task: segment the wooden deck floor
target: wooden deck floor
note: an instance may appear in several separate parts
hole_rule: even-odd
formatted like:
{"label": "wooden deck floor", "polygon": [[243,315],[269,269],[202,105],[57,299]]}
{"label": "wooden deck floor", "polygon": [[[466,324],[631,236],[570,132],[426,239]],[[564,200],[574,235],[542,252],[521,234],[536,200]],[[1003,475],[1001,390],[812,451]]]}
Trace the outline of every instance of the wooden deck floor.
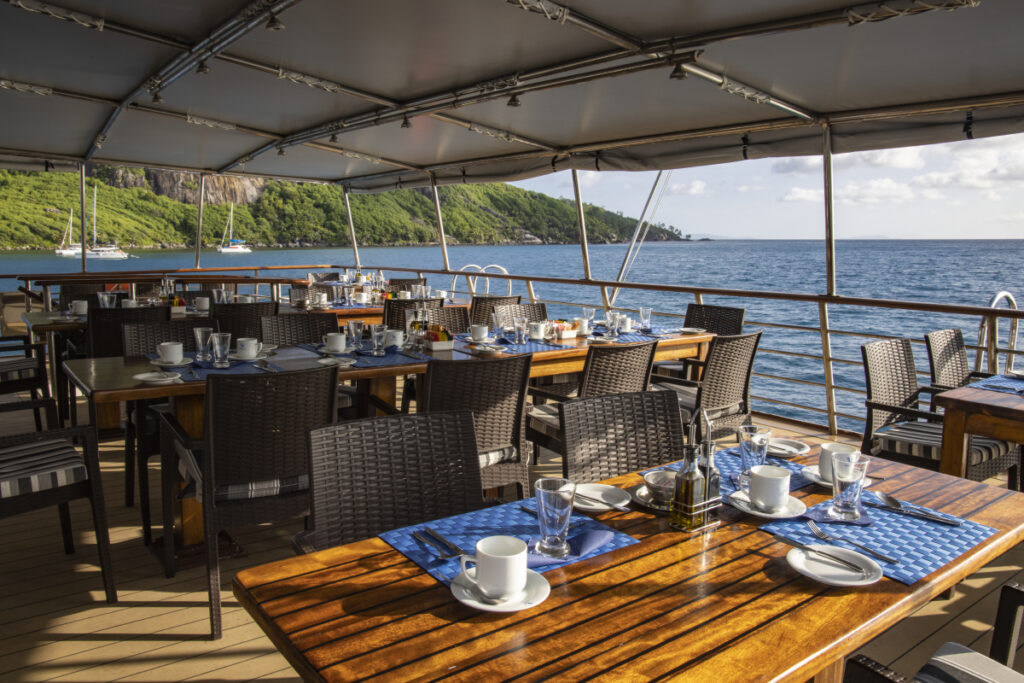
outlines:
{"label": "wooden deck floor", "polygon": [[[119,440],[101,443],[104,486],[111,533],[113,562],[120,603],[109,607],[103,600],[88,505],[82,500],[72,504],[77,552],[72,557],[63,554],[56,511],[50,509],[0,521],[5,550],[0,560],[0,681],[169,681],[298,680],[291,668],[230,594],[230,576],[242,568],[291,555],[289,539],[301,524],[259,526],[232,534],[247,551],[244,557],[223,561],[224,638],[209,642],[205,576],[202,567],[182,571],[173,579],[164,578],[156,559],[142,543],[137,507],[124,507],[123,452]],[[1024,581],[1024,550],[1020,546],[965,581],[953,600],[934,602],[869,645],[864,652],[903,673],[912,673],[938,644],[953,639],[986,652],[997,590],[1007,580]],[[30,418],[15,420],[9,417],[0,422],[0,434],[31,429]],[[774,423],[776,433],[794,433],[787,426]],[[159,492],[157,470],[152,470],[153,490]],[[822,435],[801,435],[809,441],[821,440]],[[543,463],[539,470],[550,470],[553,463]]]}

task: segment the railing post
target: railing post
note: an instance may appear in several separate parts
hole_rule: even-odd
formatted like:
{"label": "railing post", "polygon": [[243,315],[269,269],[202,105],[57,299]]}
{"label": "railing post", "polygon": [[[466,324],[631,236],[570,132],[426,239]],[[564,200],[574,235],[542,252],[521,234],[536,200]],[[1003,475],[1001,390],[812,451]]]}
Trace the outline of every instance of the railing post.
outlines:
{"label": "railing post", "polygon": [[200,268],[200,256],[202,244],[202,232],[204,215],[205,201],[205,187],[207,174],[201,172],[200,177],[198,216],[196,238],[195,251],[194,256],[195,268]]}
{"label": "railing post", "polygon": [[836,284],[834,221],[833,171],[832,160],[831,129],[829,123],[824,123],[822,129],[824,203],[825,213],[826,263],[826,293],[831,296],[837,295]]}
{"label": "railing post", "polygon": [[81,228],[80,232],[81,254],[81,273],[87,273],[87,264],[86,211],[85,180],[85,163],[79,163],[80,179],[80,189],[81,219],[80,224]]}
{"label": "railing post", "polygon": [[[585,218],[579,182],[577,169],[571,169],[577,215],[584,274],[584,280],[592,280]],[[607,290],[601,286],[601,292],[603,304],[606,311],[610,308],[611,304],[609,299]]]}
{"label": "railing post", "polygon": [[446,240],[443,223],[438,190],[436,183],[436,177],[431,172],[431,187],[435,210],[437,225],[441,244],[443,261],[445,270],[450,270],[450,266]]}
{"label": "railing post", "polygon": [[835,390],[831,349],[830,328],[827,305],[823,300],[818,302],[819,324],[821,332],[822,358],[824,373],[828,426],[830,435],[835,439],[838,430],[835,399]]}
{"label": "railing post", "polygon": [[987,372],[995,374],[999,372],[998,367],[999,363],[998,358],[998,319],[996,315],[992,315],[987,317],[988,329],[986,343],[987,363],[988,367]]}
{"label": "railing post", "polygon": [[349,195],[349,191],[347,187],[343,187],[343,197],[352,245],[352,249],[355,262],[355,266],[356,270],[361,270],[361,266],[354,225],[350,204]]}

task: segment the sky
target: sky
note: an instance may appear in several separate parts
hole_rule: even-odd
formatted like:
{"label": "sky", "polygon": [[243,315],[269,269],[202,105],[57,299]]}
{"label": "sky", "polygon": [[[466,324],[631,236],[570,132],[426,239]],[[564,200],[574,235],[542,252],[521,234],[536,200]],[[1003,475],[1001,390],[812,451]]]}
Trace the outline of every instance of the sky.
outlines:
{"label": "sky", "polygon": [[[835,190],[835,230],[837,239],[1024,239],[1024,134],[956,142],[837,155],[833,156],[833,179]],[[821,239],[824,235],[823,181],[820,156],[753,160],[665,172],[667,187],[652,221],[672,226],[693,237],[783,239]],[[580,177],[583,201],[639,218],[657,172],[580,172]],[[511,184],[557,197],[573,197],[571,174],[566,171]]]}

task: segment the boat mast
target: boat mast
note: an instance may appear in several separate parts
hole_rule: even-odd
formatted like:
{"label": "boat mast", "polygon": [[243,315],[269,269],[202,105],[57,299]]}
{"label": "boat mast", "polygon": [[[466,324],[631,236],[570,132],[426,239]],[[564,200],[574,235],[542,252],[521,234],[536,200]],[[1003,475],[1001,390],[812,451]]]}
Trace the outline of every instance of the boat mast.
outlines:
{"label": "boat mast", "polygon": [[86,205],[85,182],[85,163],[79,163],[80,181],[80,194],[81,214],[82,216],[80,233],[81,253],[81,269],[83,273],[87,272],[86,227]]}
{"label": "boat mast", "polygon": [[97,242],[96,214],[97,194],[97,185],[94,185],[93,205],[92,210],[92,220],[93,242],[93,248],[95,249]]}

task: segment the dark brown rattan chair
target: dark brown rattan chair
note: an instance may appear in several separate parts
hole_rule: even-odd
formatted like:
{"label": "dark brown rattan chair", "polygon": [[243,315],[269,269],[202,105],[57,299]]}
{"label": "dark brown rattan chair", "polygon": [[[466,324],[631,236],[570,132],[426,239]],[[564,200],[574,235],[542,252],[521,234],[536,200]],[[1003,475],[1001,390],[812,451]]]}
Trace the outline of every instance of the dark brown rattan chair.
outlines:
{"label": "dark brown rattan chair", "polygon": [[[937,471],[940,463],[942,439],[942,414],[920,410],[920,394],[935,392],[932,387],[918,385],[916,370],[910,339],[892,339],[873,342],[861,346],[867,389],[865,434],[860,450],[879,457]],[[966,478],[975,481],[981,481],[1008,470],[1008,488],[1020,489],[1020,455],[1010,442],[969,435]]]}
{"label": "dark brown rattan chair", "polygon": [[293,544],[299,553],[309,552],[370,537],[390,529],[474,510],[483,506],[472,416],[467,412],[437,412],[428,414],[400,415],[359,420],[314,430],[310,433],[311,511],[311,529],[297,535]]}
{"label": "dark brown rattan chair", "polygon": [[184,290],[176,294],[185,301],[187,305],[194,305],[196,298],[202,297],[206,297],[212,305],[213,299],[213,295],[212,290]]}
{"label": "dark brown rattan chair", "polygon": [[992,373],[970,371],[966,347],[962,332],[958,327],[930,332],[925,335],[925,343],[928,354],[932,388],[947,390],[967,385],[971,380],[991,377]]}
{"label": "dark brown rattan chair", "polygon": [[[74,549],[69,502],[81,498],[88,498],[91,507],[106,601],[112,604],[117,602],[109,549],[109,540],[96,438],[92,427],[84,426],[65,429],[53,429],[57,422],[56,405],[52,398],[0,404],[0,412],[41,408],[45,410],[49,429],[43,432],[0,436],[0,518],[57,505],[65,552],[72,555]],[[17,545],[9,545],[7,552],[17,552]],[[80,444],[81,452],[72,444],[74,439]]]}
{"label": "dark brown rattan chair", "polygon": [[220,583],[218,537],[220,531],[239,526],[282,520],[309,513],[309,476],[308,435],[311,430],[334,423],[337,370],[331,366],[310,370],[243,375],[212,375],[207,378],[202,439],[191,439],[169,411],[161,412],[161,439],[164,509],[164,546],[168,572],[173,574],[173,514],[170,507],[176,489],[179,458],[201,494],[209,588],[211,632],[213,639],[221,636]]}
{"label": "dark brown rattan chair", "polygon": [[593,482],[678,460],[682,457],[682,449],[685,441],[677,402],[670,392],[643,391],[562,402],[558,406],[559,421],[565,440],[565,456],[562,460],[564,477],[579,482]]}
{"label": "dark brown rattan chair", "polygon": [[304,343],[321,343],[325,334],[339,331],[337,316],[333,313],[314,313],[302,314],[297,313],[266,316],[260,319],[262,342],[279,345],[292,345]]}
{"label": "dark brown rattan chair", "polygon": [[258,302],[256,303],[243,303],[211,304],[210,319],[218,321],[220,332],[232,334],[232,345],[239,338],[261,338],[260,318],[267,316],[273,316],[278,314],[278,302]]}
{"label": "dark brown rattan chair", "polygon": [[58,296],[58,310],[65,311],[69,309],[73,300],[87,300],[89,308],[100,306],[97,298],[96,293],[105,291],[105,285],[98,283],[70,283],[61,285]]}
{"label": "dark brown rattan chair", "polygon": [[[469,332],[470,327],[468,310],[464,307],[448,306],[448,307],[425,309],[427,324],[438,324],[442,325],[453,334],[464,334]],[[413,319],[414,309],[404,309],[405,325],[401,329],[405,330],[409,322]]]}
{"label": "dark brown rattan chair", "polygon": [[715,439],[734,433],[736,427],[750,423],[751,416],[750,395],[750,382],[754,360],[762,332],[716,337],[710,342],[701,381],[697,382],[678,378],[654,377],[652,385],[655,390],[671,390],[676,393],[683,424],[696,423],[698,439],[704,439],[704,427],[700,411],[706,411],[714,426],[710,438]]}
{"label": "dark brown rattan chair", "polygon": [[320,272],[307,272],[307,278],[311,284],[313,284],[325,281],[337,281],[342,273],[338,271],[324,271]]}
{"label": "dark brown rattan chair", "polygon": [[517,295],[513,296],[497,296],[483,295],[472,297],[470,309],[470,319],[471,325],[487,325],[489,328],[492,324],[492,320],[491,316],[494,311],[494,306],[499,306],[513,304],[519,304],[521,300],[521,296]]}
{"label": "dark brown rattan chair", "polygon": [[[716,335],[730,336],[742,334],[745,316],[745,308],[709,305],[690,303],[687,308],[684,326],[703,329]],[[688,358],[680,361],[660,361],[655,364],[653,372],[657,376],[666,376],[698,381],[704,362],[697,358]]]}
{"label": "dark brown rattan chair", "polygon": [[405,330],[405,310],[420,308],[427,309],[437,309],[443,307],[443,300],[439,298],[432,298],[428,299],[385,299],[383,308],[382,321],[388,329]]}
{"label": "dark brown rattan chair", "polygon": [[[33,400],[50,397],[49,383],[46,372],[45,343],[32,343],[29,337],[24,335],[0,336],[0,397],[28,391]],[[43,428],[41,409],[37,407],[33,410],[36,430],[40,432]]]}
{"label": "dark brown rattan chair", "polygon": [[393,278],[389,280],[385,286],[385,291],[395,293],[405,290],[410,290],[411,286],[416,285],[426,286],[427,282],[426,277],[421,278]]}
{"label": "dark brown rattan chair", "polygon": [[497,317],[499,326],[503,329],[512,328],[514,319],[522,317],[527,319],[528,322],[539,322],[547,320],[547,311],[545,303],[526,303],[524,304],[512,304],[498,305],[494,306],[493,312]]}
{"label": "dark brown rattan chair", "polygon": [[418,406],[418,412],[457,411],[468,410],[473,414],[476,434],[476,444],[483,487],[488,488],[517,484],[519,497],[529,494],[529,457],[525,447],[523,428],[527,390],[532,358],[531,354],[499,359],[480,359],[475,361],[435,360],[428,363],[422,386],[423,397]]}
{"label": "dark brown rattan chair", "polygon": [[[529,391],[531,396],[561,401],[571,398],[592,398],[611,394],[632,393],[647,390],[651,374],[652,363],[657,342],[653,341],[638,344],[595,346],[589,348],[581,378],[576,391],[570,395],[548,391],[553,386],[530,386]],[[564,456],[565,452],[564,436],[561,429],[557,404],[539,405],[535,404],[527,413],[526,428],[526,438],[536,446],[546,448]]]}
{"label": "dark brown rattan chair", "polygon": [[[137,470],[144,543],[148,546],[151,542],[151,515],[148,470],[148,460],[158,453],[159,448],[157,415],[148,409],[155,403],[149,400],[136,400],[127,405],[127,419],[125,427],[125,505],[131,507],[134,502],[134,483]],[[210,327],[217,331],[216,322],[205,319],[184,319],[155,322],[127,323],[121,326],[122,330],[124,355],[126,359],[140,359],[154,353],[158,344],[167,341],[181,342],[186,353],[196,351],[195,328]]]}

